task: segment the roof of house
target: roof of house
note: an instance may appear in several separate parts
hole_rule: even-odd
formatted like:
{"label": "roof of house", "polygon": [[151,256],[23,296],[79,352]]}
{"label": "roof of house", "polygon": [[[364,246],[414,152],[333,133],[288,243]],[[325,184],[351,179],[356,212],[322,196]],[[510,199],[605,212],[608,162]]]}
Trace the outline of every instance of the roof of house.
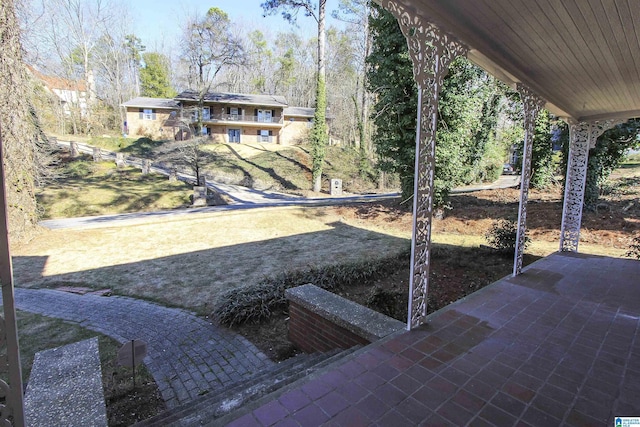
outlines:
{"label": "roof of house", "polygon": [[[295,107],[288,107],[283,110],[283,116],[296,117],[313,118],[315,114],[315,108]],[[332,119],[336,117],[330,113],[328,108],[327,108],[326,113],[326,119]]]}
{"label": "roof of house", "polygon": [[137,97],[123,103],[122,106],[127,107],[149,108],[166,109],[174,109],[178,108],[178,103],[174,99],[166,98]]}
{"label": "roof of house", "polygon": [[288,107],[284,109],[283,114],[284,116],[305,117],[313,117],[315,112],[315,108],[293,107]]}
{"label": "roof of house", "polygon": [[85,92],[87,91],[87,83],[83,80],[72,80],[54,76],[46,75],[27,64],[27,67],[34,77],[42,81],[47,88],[51,90],[57,89],[60,90],[67,90]]}
{"label": "roof of house", "polygon": [[[288,106],[285,98],[281,96],[271,95],[263,95],[243,94],[231,93],[209,92],[204,96],[204,101],[210,103],[242,104],[249,105],[284,107]],[[175,99],[179,101],[197,101],[199,98],[199,94],[197,91],[187,90],[177,95]]]}

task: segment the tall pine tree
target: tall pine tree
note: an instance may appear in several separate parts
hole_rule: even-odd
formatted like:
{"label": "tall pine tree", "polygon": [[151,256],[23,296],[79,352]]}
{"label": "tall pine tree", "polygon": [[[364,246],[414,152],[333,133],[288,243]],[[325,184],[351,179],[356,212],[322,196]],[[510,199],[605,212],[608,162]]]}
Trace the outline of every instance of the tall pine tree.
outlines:
{"label": "tall pine tree", "polygon": [[169,63],[168,58],[161,54],[156,52],[149,52],[142,55],[144,66],[140,69],[141,95],[146,97],[167,98],[171,98],[176,95],[176,91],[171,87]]}
{"label": "tall pine tree", "polygon": [[266,14],[271,14],[278,10],[282,13],[283,18],[292,23],[296,21],[298,11],[303,10],[306,15],[314,18],[318,25],[318,42],[316,100],[313,127],[311,131],[311,146],[313,191],[317,192],[321,191],[322,172],[328,139],[328,129],[326,123],[326,80],[325,59],[326,37],[325,29],[326,7],[326,0],[318,0],[317,16],[311,0],[268,0],[260,4]]}

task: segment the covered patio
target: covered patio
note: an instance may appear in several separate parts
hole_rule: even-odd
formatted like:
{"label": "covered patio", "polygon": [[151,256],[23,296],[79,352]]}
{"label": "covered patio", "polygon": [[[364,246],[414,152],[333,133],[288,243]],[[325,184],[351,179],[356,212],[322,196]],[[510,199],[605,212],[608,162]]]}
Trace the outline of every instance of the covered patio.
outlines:
{"label": "covered patio", "polygon": [[[414,208],[408,331],[365,347],[346,360],[336,363],[317,378],[308,378],[259,402],[254,408],[218,422],[234,425],[475,425],[612,425],[615,416],[640,416],[640,262],[577,254],[589,149],[595,145],[598,136],[616,124],[640,115],[640,3],[636,0],[374,0],[395,15],[407,40],[419,95]],[[438,95],[451,60],[463,54],[520,93],[525,113],[525,134],[517,247],[512,275],[430,316],[426,311],[428,294]],[[531,165],[530,160],[536,115],[544,107],[570,124],[570,149],[559,252],[524,268],[522,264]],[[0,269],[5,317],[3,338],[6,343],[10,385],[0,380],[0,390],[8,399],[0,417],[4,420],[12,416],[15,425],[23,425],[22,388],[17,340],[10,253],[5,225],[0,242]],[[0,192],[0,204],[6,206],[4,192]]]}
{"label": "covered patio", "polygon": [[307,379],[277,394],[268,396],[251,409],[219,421],[230,426],[305,426],[320,425],[353,426],[465,425],[480,426],[556,426],[614,426],[614,417],[640,416],[640,262],[629,260],[561,252],[540,260],[524,268],[521,275],[505,278],[427,317],[425,324],[408,332],[400,333],[366,347],[312,379]]}
{"label": "covered patio", "polygon": [[[316,378],[307,379],[286,390],[263,399],[252,409],[220,421],[234,426],[251,425],[455,425],[590,426],[613,425],[615,417],[640,417],[640,263],[636,261],[578,254],[589,149],[595,147],[598,137],[613,126],[640,115],[640,3],[632,0],[587,0],[571,2],[556,0],[374,0],[395,16],[408,44],[418,91],[413,229],[409,306],[407,331],[366,347],[347,360],[341,361]],[[452,59],[464,55],[518,92],[524,107],[524,142],[517,240],[512,276],[501,280],[431,315],[427,314],[435,158],[439,92]],[[542,107],[566,121],[571,131],[559,251],[523,269],[524,240],[535,120]]]}

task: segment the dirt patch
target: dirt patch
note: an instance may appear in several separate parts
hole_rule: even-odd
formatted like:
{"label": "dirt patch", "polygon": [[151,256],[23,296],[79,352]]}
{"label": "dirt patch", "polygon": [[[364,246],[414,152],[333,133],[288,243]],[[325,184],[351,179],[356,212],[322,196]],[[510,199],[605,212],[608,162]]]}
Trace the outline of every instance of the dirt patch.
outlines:
{"label": "dirt patch", "polygon": [[231,329],[241,334],[255,345],[272,360],[277,361],[282,361],[294,356],[300,352],[288,339],[288,312],[286,310],[274,312],[269,319],[259,323],[251,322],[235,326]]}

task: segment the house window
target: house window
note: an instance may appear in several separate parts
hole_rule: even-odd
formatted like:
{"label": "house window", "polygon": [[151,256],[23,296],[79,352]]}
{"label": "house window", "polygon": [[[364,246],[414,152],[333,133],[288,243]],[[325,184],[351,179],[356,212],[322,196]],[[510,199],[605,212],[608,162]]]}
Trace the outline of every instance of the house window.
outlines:
{"label": "house window", "polygon": [[205,136],[210,134],[210,130],[207,126],[203,126],[201,129],[201,135]]}
{"label": "house window", "polygon": [[150,109],[144,108],[146,109],[142,109],[142,111],[141,118],[145,120],[155,120],[155,114],[153,110],[154,109]]}
{"label": "house window", "polygon": [[231,117],[231,119],[237,120],[239,115],[239,108],[236,108],[232,107],[230,108],[229,109],[229,113]]}
{"label": "house window", "polygon": [[272,139],[273,131],[269,130],[259,130],[258,133],[258,142],[272,142]]}
{"label": "house window", "polygon": [[259,109],[257,112],[257,118],[258,122],[267,123],[271,123],[272,121],[273,114],[273,110],[265,110]]}
{"label": "house window", "polygon": [[202,111],[202,119],[205,120],[209,120],[211,119],[210,108],[208,107],[204,107]]}
{"label": "house window", "polygon": [[307,121],[307,126],[308,128],[312,128],[314,123],[314,119],[312,118],[308,118]]}
{"label": "house window", "polygon": [[241,132],[240,129],[228,129],[228,134],[229,142],[232,143],[240,143]]}

